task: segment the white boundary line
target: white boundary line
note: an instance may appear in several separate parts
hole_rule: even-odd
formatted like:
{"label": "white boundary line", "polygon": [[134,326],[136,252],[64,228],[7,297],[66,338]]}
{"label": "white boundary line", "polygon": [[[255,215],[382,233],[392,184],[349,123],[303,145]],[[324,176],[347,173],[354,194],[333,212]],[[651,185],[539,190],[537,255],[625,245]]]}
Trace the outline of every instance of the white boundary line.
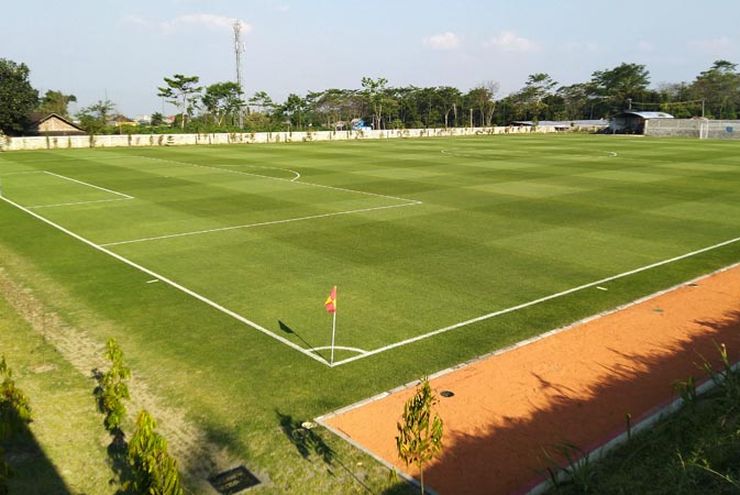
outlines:
{"label": "white boundary line", "polygon": [[[485,354],[451,367],[439,371],[428,376],[430,382],[437,378],[444,376],[495,356],[501,355],[576,327],[581,325],[653,299],[687,285],[698,282],[734,268],[740,267],[740,262],[730,265],[673,286],[603,312],[564,326]],[[416,479],[402,471],[355,440],[340,429],[333,427],[326,422],[339,415],[385,398],[392,394],[413,388],[420,384],[419,379],[407,383],[314,418],[314,421],[352,445],[370,456],[414,485],[418,486]],[[633,434],[649,427],[666,414],[674,412],[681,404],[682,398],[677,400],[635,425],[632,430]],[[596,459],[602,458],[605,454],[625,441],[627,436],[626,432],[589,453],[585,457],[591,459],[594,454]],[[526,494],[529,495],[540,495],[547,492],[551,487],[548,480],[544,480]],[[698,392],[702,393],[710,388],[709,380],[696,388]],[[740,363],[736,363],[732,369],[740,369]],[[557,475],[562,478],[562,472]]]}
{"label": "white boundary line", "polygon": [[287,219],[224,227],[208,229],[197,231],[186,232],[121,241],[106,243],[100,245],[105,247],[152,241],[182,237],[218,232],[258,227],[324,218],[336,216],[375,211],[386,209],[414,206],[417,203],[405,203],[401,204],[342,211]]}
{"label": "white boundary line", "polygon": [[[294,170],[285,168],[265,166],[246,164],[235,164],[233,165],[223,164],[220,166],[228,166],[241,167],[239,166],[247,167],[267,169],[277,170],[284,171],[288,171],[294,174],[294,177],[289,181],[293,182],[301,178],[301,174]],[[263,177],[268,177],[267,175]]]}
{"label": "white boundary line", "polygon": [[118,192],[113,190],[98,186],[79,180],[58,174],[48,171],[44,171],[44,173],[50,175],[70,181],[90,187],[110,193],[116,195],[120,196],[126,199],[134,199],[134,197],[123,193]]}
{"label": "white boundary line", "polygon": [[[436,379],[493,357],[505,354],[517,349],[548,338],[557,334],[568,331],[584,324],[597,320],[651,300],[685,286],[697,283],[723,272],[740,267],[740,262],[720,268],[710,273],[702,275],[613,308],[537,335],[510,345],[479,356],[436,372],[427,377],[430,382]],[[384,398],[392,394],[412,388],[421,382],[417,379],[375,395],[327,413],[316,418],[316,421],[322,422],[336,416]]]}
{"label": "white boundary line", "polygon": [[0,173],[0,178],[6,177],[9,176],[22,175],[39,173],[43,173],[46,171],[38,170],[33,170],[31,171],[23,171],[9,172],[1,174]]}
{"label": "white boundary line", "polygon": [[[343,346],[337,346],[333,346],[334,349],[345,350],[353,352],[360,354],[365,354],[368,352],[359,348]],[[332,346],[321,346],[319,347],[314,347],[308,350],[313,351],[328,350],[332,348]]]}
{"label": "white boundary line", "polygon": [[300,346],[229,309],[209,299],[204,296],[185,287],[172,280],[157,273],[95,243],[63,227],[27,208],[1,195],[0,199],[41,221],[80,241],[97,250],[104,253],[169,285],[231,317],[273,338],[324,365],[329,366],[328,362],[319,356],[312,353]]}
{"label": "white boundary line", "polygon": [[660,266],[684,259],[740,241],[740,236],[698,250],[647,265],[625,272],[598,280],[527,302],[470,319],[423,334],[369,351],[364,355],[351,357],[334,363],[333,366],[338,366],[369,356],[409,344],[462,327],[512,312],[585,289],[599,285]]}
{"label": "white boundary line", "polygon": [[135,198],[118,198],[114,199],[100,200],[82,201],[72,202],[52,204],[37,205],[31,206],[26,206],[26,208],[33,209],[45,208],[58,207],[80,205],[109,202],[126,201]]}

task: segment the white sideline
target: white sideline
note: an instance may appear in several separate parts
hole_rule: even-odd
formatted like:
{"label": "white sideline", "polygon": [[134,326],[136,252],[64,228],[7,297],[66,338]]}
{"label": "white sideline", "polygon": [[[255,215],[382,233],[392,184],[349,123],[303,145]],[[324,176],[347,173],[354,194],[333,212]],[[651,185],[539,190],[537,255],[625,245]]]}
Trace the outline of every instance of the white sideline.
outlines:
{"label": "white sideline", "polygon": [[135,198],[117,198],[115,199],[98,200],[82,201],[61,203],[51,204],[46,204],[30,206],[26,206],[27,208],[32,209],[46,208],[68,206],[81,205],[99,203],[109,202],[126,201]]}
{"label": "white sideline", "polygon": [[31,171],[23,171],[9,172],[2,174],[0,174],[0,178],[2,178],[8,176],[22,175],[38,173],[44,173],[44,171],[40,170],[33,170]]}
{"label": "white sideline", "polygon": [[229,316],[267,335],[296,350],[322,364],[329,366],[328,362],[319,356],[312,353],[283,337],[274,333],[258,324],[219,304],[181,285],[174,281],[136,263],[89,240],[67,229],[15,202],[5,197],[0,195],[0,199],[45,223],[78,240],[101,252],[102,252],[171,286]]}
{"label": "white sideline", "polygon": [[698,250],[647,265],[625,272],[585,284],[524,303],[470,319],[417,336],[369,351],[365,354],[334,362],[332,366],[337,366],[412,343],[462,327],[512,312],[585,289],[596,286],[631,275],[719,248],[740,241],[740,236]]}
{"label": "white sideline", "polygon": [[101,244],[101,246],[105,247],[152,241],[197,235],[218,232],[266,226],[280,224],[344,215],[375,211],[386,209],[414,206],[418,203],[404,203],[402,204],[390,205],[384,206],[350,210],[300,217],[271,221],[216,228],[149,237],[129,240],[119,241]]}
{"label": "white sideline", "polygon": [[90,187],[110,193],[116,195],[120,196],[127,199],[134,199],[134,197],[123,193],[118,192],[113,190],[98,186],[79,180],[58,174],[48,171],[44,171],[44,173],[50,175],[70,181]]}

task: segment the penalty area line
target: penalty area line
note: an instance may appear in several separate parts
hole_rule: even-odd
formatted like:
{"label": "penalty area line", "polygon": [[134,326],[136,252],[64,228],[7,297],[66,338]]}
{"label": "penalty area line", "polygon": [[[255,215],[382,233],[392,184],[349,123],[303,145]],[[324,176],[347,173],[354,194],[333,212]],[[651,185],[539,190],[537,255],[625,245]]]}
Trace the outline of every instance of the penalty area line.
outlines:
{"label": "penalty area line", "polygon": [[225,314],[248,326],[265,334],[295,350],[326,366],[331,366],[326,360],[302,347],[229,309],[202,295],[185,287],[174,281],[101,246],[74,232],[1,195],[0,199],[52,227],[87,245],[155,278]]}
{"label": "penalty area line", "polygon": [[99,186],[94,185],[86,182],[48,171],[44,171],[45,174],[49,175],[66,180],[83,185],[116,195],[122,197],[126,199],[134,199],[134,197],[129,195]]}
{"label": "penalty area line", "polygon": [[336,216],[376,211],[380,210],[418,205],[420,202],[407,203],[343,211],[278,220],[224,227],[157,236],[128,240],[112,242],[101,244],[101,246],[106,247],[153,241],[205,234],[219,232],[259,227],[325,218]]}
{"label": "penalty area line", "polygon": [[463,327],[513,312],[589,288],[601,286],[605,283],[678,261],[722,247],[736,243],[740,241],[740,237],[731,239],[687,253],[621,273],[578,286],[517,305],[473,318],[407,339],[369,351],[365,354],[351,357],[333,363],[334,367],[352,362],[357,360],[416,342]]}

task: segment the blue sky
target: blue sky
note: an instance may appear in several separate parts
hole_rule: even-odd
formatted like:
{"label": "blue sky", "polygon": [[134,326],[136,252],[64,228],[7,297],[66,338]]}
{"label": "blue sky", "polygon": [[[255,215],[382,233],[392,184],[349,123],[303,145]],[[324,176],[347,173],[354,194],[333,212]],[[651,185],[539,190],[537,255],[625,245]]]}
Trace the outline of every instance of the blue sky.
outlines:
{"label": "blue sky", "polygon": [[248,94],[263,89],[280,101],[288,94],[335,87],[357,88],[363,76],[386,77],[392,85],[453,85],[465,90],[485,80],[499,81],[502,95],[519,89],[531,72],[546,72],[563,85],[586,80],[594,70],[610,68],[626,61],[648,65],[652,83],[690,81],[719,57],[740,63],[740,0],[687,1],[513,0],[504,1],[332,0],[209,0],[66,0],[6,1],[0,10],[0,57],[28,64],[33,85],[42,91],[54,88],[78,96],[78,108],[108,96],[122,112],[131,116],[162,110],[162,104],[156,93],[163,77],[178,73],[199,76],[204,84],[235,78],[231,23],[236,17],[245,23],[245,88]]}

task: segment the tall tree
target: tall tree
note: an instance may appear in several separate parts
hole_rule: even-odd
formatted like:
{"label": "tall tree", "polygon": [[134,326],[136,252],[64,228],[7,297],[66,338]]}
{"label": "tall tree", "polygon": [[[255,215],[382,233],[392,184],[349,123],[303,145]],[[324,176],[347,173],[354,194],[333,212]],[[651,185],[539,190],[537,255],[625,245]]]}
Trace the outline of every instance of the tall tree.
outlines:
{"label": "tall tree", "polygon": [[78,101],[77,100],[76,96],[71,94],[67,95],[60,91],[48,90],[42,98],[38,108],[39,112],[50,113],[55,113],[66,118],[69,117],[69,113],[68,109],[69,103]]}
{"label": "tall tree", "polygon": [[114,103],[107,99],[105,100],[99,100],[95,103],[87,107],[81,109],[77,116],[80,121],[81,127],[91,134],[99,133],[104,130],[111,118],[115,112],[116,108]]}
{"label": "tall tree", "polygon": [[38,105],[38,91],[32,87],[29,81],[30,70],[24,63],[19,64],[10,60],[0,58],[0,132],[10,135],[21,134],[28,126],[29,122],[28,115]]}
{"label": "tall tree", "polygon": [[384,107],[391,104],[389,96],[387,93],[387,79],[381,77],[376,79],[368,77],[363,77],[361,81],[363,94],[373,113],[373,125],[374,129],[380,129],[382,126],[382,120]]}
{"label": "tall tree", "polygon": [[691,85],[691,91],[698,97],[706,100],[707,111],[710,116],[721,119],[736,118],[740,107],[740,74],[737,70],[737,64],[724,60],[718,60],[707,70],[702,72]]}
{"label": "tall tree", "polygon": [[471,111],[471,115],[477,111],[480,118],[479,125],[484,126],[489,126],[495,109],[495,92],[498,86],[496,82],[489,82],[487,83],[482,83],[470,90],[465,96],[467,103],[467,108]]}
{"label": "tall tree", "polygon": [[197,85],[199,81],[199,76],[187,76],[180,74],[176,74],[171,78],[164,77],[166,86],[158,88],[158,96],[167,99],[168,102],[176,106],[180,110],[181,120],[180,118],[181,128],[184,128],[185,124],[186,116],[191,116],[193,112],[198,106],[198,97],[202,89]]}
{"label": "tall tree", "polygon": [[650,82],[649,72],[644,65],[632,63],[622,63],[621,65],[609,70],[596,71],[592,74],[591,87],[593,95],[603,97],[609,112],[614,113],[624,109],[628,99],[640,99],[645,93]]}
{"label": "tall tree", "polygon": [[545,100],[551,94],[552,90],[557,84],[547,73],[536,73],[529,76],[525,84],[524,88],[514,95],[513,99],[518,106],[516,110],[520,117],[534,121],[538,121],[547,107]]}
{"label": "tall tree", "polygon": [[243,92],[240,86],[234,82],[221,82],[212,84],[207,87],[203,96],[202,101],[204,106],[212,116],[218,126],[222,125],[224,118],[228,115],[235,116],[242,108],[244,104],[242,97]]}

